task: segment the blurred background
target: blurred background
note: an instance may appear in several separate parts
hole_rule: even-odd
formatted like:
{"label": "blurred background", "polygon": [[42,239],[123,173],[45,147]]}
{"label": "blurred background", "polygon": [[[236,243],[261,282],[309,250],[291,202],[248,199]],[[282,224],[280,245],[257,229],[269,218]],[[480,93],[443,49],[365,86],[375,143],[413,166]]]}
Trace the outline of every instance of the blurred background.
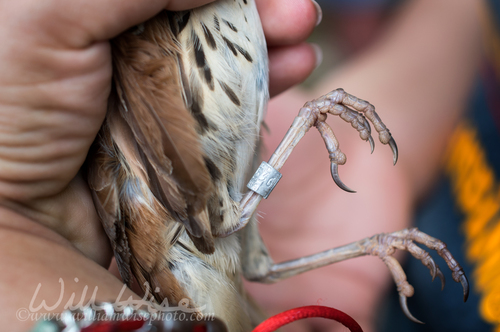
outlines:
{"label": "blurred background", "polygon": [[321,23],[315,30],[309,41],[317,44],[321,46],[323,53],[323,62],[304,84],[305,87],[310,87],[324,75],[340,64],[348,58],[354,56],[374,43],[391,21],[397,10],[406,0],[316,0],[323,10],[323,19]]}
{"label": "blurred background", "polygon": [[[308,41],[320,45],[324,59],[312,76],[300,86],[278,96],[271,101],[266,119],[268,130],[263,132],[265,161],[273,152],[303,104],[339,87],[374,104],[380,117],[390,130],[399,147],[399,162],[393,167],[391,150],[375,137],[376,151],[370,155],[369,144],[360,140],[358,133],[340,119],[330,116],[328,121],[349,161],[338,169],[343,182],[358,193],[345,193],[335,186],[329,173],[329,159],[322,140],[313,128],[297,146],[282,171],[283,178],[270,197],[259,206],[259,228],[275,262],[280,262],[315,253],[378,234],[416,226],[422,231],[445,242],[452,254],[464,269],[471,283],[469,300],[463,304],[461,284],[454,282],[450,271],[443,259],[423,245],[440,267],[448,282],[442,292],[439,281],[433,282],[428,269],[418,260],[400,251],[394,255],[402,264],[409,281],[415,288],[415,295],[407,300],[410,312],[426,325],[417,324],[406,318],[399,306],[397,289],[387,268],[378,257],[361,257],[322,268],[270,285],[246,283],[247,289],[268,314],[274,314],[298,306],[321,304],[343,310],[355,318],[366,332],[381,331],[429,332],[436,331],[500,331],[500,268],[500,148],[500,79],[500,41],[499,37],[500,6],[498,1],[412,0],[317,0],[323,11],[323,19]],[[317,319],[297,322],[282,331],[347,331],[336,323]]]}

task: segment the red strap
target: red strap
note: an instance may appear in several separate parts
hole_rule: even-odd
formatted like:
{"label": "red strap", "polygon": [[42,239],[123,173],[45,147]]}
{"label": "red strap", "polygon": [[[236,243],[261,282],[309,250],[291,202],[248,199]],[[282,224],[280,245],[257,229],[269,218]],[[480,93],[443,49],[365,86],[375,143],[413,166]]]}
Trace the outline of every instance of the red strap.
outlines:
{"label": "red strap", "polygon": [[[320,306],[305,306],[286,311],[269,318],[256,327],[252,332],[272,332],[285,325],[301,319],[317,317],[325,318],[334,320],[344,325],[352,332],[363,332],[360,326],[355,320],[345,313],[339,310],[330,307]],[[81,330],[83,332],[129,332],[136,331],[144,325],[145,321],[141,320],[132,321],[102,322],[94,324]],[[198,332],[202,332],[206,331],[205,326],[196,326],[194,331]]]}
{"label": "red strap", "polygon": [[330,307],[320,306],[305,306],[286,311],[271,317],[263,322],[255,328],[252,332],[272,332],[285,325],[298,320],[307,318],[320,317],[334,320],[344,325],[352,332],[362,332],[362,328],[360,326],[355,320],[345,313],[339,310]]}

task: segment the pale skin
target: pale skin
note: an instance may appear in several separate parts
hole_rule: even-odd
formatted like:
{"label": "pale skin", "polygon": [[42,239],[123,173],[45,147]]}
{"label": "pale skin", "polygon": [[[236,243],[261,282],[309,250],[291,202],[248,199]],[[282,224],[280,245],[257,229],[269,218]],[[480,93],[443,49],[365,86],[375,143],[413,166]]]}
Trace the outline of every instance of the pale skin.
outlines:
{"label": "pale skin", "polygon": [[[57,303],[61,290],[60,277],[64,282],[65,291],[60,305],[50,312],[61,311],[73,293],[77,303],[82,297],[88,300],[97,286],[97,300],[107,301],[116,299],[122,288],[122,283],[107,271],[112,253],[95,211],[86,183],[79,172],[91,144],[104,118],[111,79],[111,62],[108,40],[123,31],[153,16],[164,8],[171,10],[182,10],[205,4],[208,0],[150,0],[137,2],[133,0],[21,1],[4,1],[0,3],[0,39],[3,45],[0,51],[0,165],[0,291],[0,319],[3,323],[2,328],[9,331],[26,331],[34,322],[17,320],[16,311],[20,308],[28,308],[37,286],[41,284],[35,307],[44,299],[49,306]],[[317,23],[318,15],[311,0],[257,0],[270,50],[271,93],[275,95],[304,79],[315,67],[317,58],[314,48],[304,41]],[[140,298],[127,288],[121,298]]]}
{"label": "pale skin", "polygon": [[[361,55],[330,74],[311,91],[292,90],[271,101],[267,119],[272,134],[265,136],[267,158],[279,143],[302,104],[339,87],[372,103],[397,142],[400,154],[397,166],[392,166],[391,150],[378,142],[375,151],[371,156],[368,143],[360,140],[357,132],[337,118],[329,120],[348,159],[347,165],[339,167],[340,176],[346,185],[357,190],[356,194],[345,193],[336,187],[330,177],[328,154],[318,133],[313,130],[300,142],[282,170],[283,178],[269,198],[260,205],[260,230],[274,260],[280,262],[348,243],[381,232],[391,232],[411,226],[415,205],[433,184],[439,172],[441,159],[449,136],[464,110],[480,57],[481,44],[478,2],[445,0],[416,0],[410,2],[400,13],[381,39]],[[375,309],[389,287],[395,287],[387,268],[377,257],[363,257],[315,270],[272,285],[248,284],[250,290],[267,311],[274,314],[293,307],[315,304],[332,306],[351,314],[367,332],[374,331]],[[283,331],[345,331],[341,325],[318,319],[293,323]]]}

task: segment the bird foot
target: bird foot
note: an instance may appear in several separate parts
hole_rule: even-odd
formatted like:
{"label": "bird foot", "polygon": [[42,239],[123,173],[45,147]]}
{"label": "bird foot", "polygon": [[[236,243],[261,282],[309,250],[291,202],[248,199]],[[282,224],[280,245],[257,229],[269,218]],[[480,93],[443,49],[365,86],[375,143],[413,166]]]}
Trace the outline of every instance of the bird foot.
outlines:
{"label": "bird foot", "polygon": [[[241,211],[240,223],[224,234],[218,234],[218,236],[227,236],[245,227],[263,197],[267,198],[281,176],[274,175],[279,172],[297,144],[311,127],[316,127],[320,133],[328,150],[331,163],[331,175],[336,184],[342,189],[348,192],[354,192],[341,181],[338,172],[338,165],[344,165],[347,157],[340,150],[338,141],[335,136],[332,129],[326,122],[327,114],[335,115],[347,122],[359,132],[360,138],[370,143],[371,151],[373,152],[375,144],[371,134],[371,123],[377,132],[381,143],[390,146],[393,152],[393,163],[396,164],[398,157],[398,150],[394,139],[375,111],[374,105],[347,93],[339,88],[321,97],[306,103],[301,109],[281,142],[265,166],[266,170],[270,166],[276,172],[264,172],[260,168],[256,173],[257,179],[252,178],[248,188],[252,190],[244,196],[240,203]],[[255,189],[265,187],[264,194]],[[271,175],[269,179],[262,175]]]}
{"label": "bird foot", "polygon": [[375,111],[374,106],[367,102],[347,93],[342,89],[337,89],[313,101],[306,103],[299,113],[299,117],[305,117],[309,119],[311,124],[317,128],[321,135],[328,151],[331,163],[331,175],[336,184],[342,189],[348,192],[355,192],[347,187],[340,179],[338,172],[338,165],[343,165],[346,161],[345,155],[340,151],[338,142],[330,126],[325,122],[328,114],[339,116],[343,120],[351,124],[352,127],[358,131],[361,139],[370,142],[371,152],[373,153],[375,146],[374,140],[371,135],[371,122],[379,135],[379,139],[382,144],[388,144],[391,148],[393,152],[393,163],[396,164],[398,157],[398,151],[397,146],[389,131]]}
{"label": "bird foot", "polygon": [[335,136],[332,129],[326,122],[328,114],[339,116],[343,120],[351,124],[352,127],[358,131],[361,139],[370,142],[371,152],[374,151],[375,144],[371,134],[371,123],[379,135],[379,139],[382,144],[389,145],[393,152],[393,163],[396,164],[398,157],[398,151],[396,143],[389,131],[375,111],[374,106],[365,101],[347,93],[342,89],[339,88],[319,98],[306,103],[300,110],[298,115],[282,141],[269,161],[270,165],[279,171],[295,146],[298,142],[312,126],[316,127],[320,133],[328,150],[331,163],[331,174],[336,184],[342,189],[349,192],[354,192],[345,185],[340,179],[338,172],[338,165],[342,165],[346,163],[346,158],[345,154],[341,152],[338,141]]}
{"label": "bird foot", "polygon": [[422,323],[411,314],[407,305],[407,298],[414,294],[414,289],[408,282],[405,274],[400,264],[392,255],[396,249],[408,251],[412,256],[421,261],[423,265],[429,269],[433,281],[437,275],[441,281],[442,289],[445,287],[445,279],[443,274],[428,252],[427,252],[415,244],[421,244],[435,251],[444,259],[452,273],[452,277],[454,281],[462,284],[464,302],[467,300],[469,292],[469,286],[467,278],[462,268],[449,251],[445,243],[422,232],[415,228],[411,228],[387,234],[379,234],[364,240],[364,243],[361,244],[365,249],[366,254],[374,255],[380,257],[390,270],[397,286],[401,307],[406,316],[411,320],[418,323]]}

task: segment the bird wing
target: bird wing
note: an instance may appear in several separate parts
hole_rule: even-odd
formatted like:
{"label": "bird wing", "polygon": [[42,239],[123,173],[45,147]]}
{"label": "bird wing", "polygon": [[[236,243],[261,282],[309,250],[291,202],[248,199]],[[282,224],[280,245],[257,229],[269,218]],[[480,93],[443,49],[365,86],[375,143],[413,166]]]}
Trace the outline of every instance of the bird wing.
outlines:
{"label": "bird wing", "polygon": [[161,14],[143,25],[143,31],[128,31],[112,40],[113,70],[113,88],[109,99],[107,116],[92,150],[89,160],[88,179],[98,213],[112,245],[124,281],[130,283],[131,274],[145,276],[155,275],[154,271],[164,271],[165,267],[158,261],[175,241],[184,226],[202,253],[211,253],[214,249],[206,205],[214,190],[197,134],[197,123],[184,104],[178,68],[178,48],[168,27],[168,14]]}
{"label": "bird wing", "polygon": [[216,1],[193,11],[171,13],[171,30],[180,46],[179,67],[185,102],[198,125],[198,130],[207,165],[217,194],[209,199],[208,208],[213,236],[225,236],[240,223],[240,202],[252,169],[252,162],[259,136],[259,128],[265,113],[268,97],[268,81],[267,48],[254,1]]}
{"label": "bird wing", "polygon": [[143,26],[144,30],[139,36],[129,32],[114,40],[113,47],[115,74],[114,82],[119,102],[116,106],[130,128],[138,145],[153,169],[154,176],[149,178],[152,190],[161,202],[177,215],[179,221],[183,222],[191,234],[199,238],[209,227],[208,220],[197,217],[205,207],[208,198],[212,191],[210,176],[204,161],[201,147],[196,130],[196,123],[183,102],[179,75],[177,55],[179,52],[170,30],[164,27],[169,25],[166,14],[160,15]]}

